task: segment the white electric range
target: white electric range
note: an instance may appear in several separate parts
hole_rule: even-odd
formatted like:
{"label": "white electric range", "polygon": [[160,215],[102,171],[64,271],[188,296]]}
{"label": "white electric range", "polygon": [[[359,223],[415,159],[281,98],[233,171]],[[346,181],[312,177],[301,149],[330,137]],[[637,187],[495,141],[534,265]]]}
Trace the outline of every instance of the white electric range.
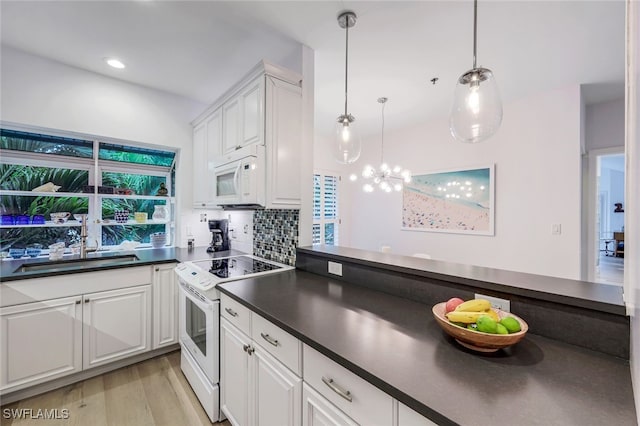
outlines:
{"label": "white electric range", "polygon": [[219,402],[219,326],[220,308],[219,293],[215,286],[220,283],[259,276],[294,269],[290,266],[267,260],[251,255],[238,255],[229,257],[211,258],[181,263],[174,269],[179,281],[179,340],[181,347],[181,368],[212,422],[217,422],[224,419]]}

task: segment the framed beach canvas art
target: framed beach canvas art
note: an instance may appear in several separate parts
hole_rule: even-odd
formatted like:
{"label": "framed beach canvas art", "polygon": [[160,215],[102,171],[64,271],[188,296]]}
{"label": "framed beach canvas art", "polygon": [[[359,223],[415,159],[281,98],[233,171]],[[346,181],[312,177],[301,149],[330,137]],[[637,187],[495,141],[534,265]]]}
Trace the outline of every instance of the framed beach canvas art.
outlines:
{"label": "framed beach canvas art", "polygon": [[447,170],[413,176],[411,183],[404,183],[403,196],[402,227],[404,230],[488,235],[494,235],[494,164],[466,169]]}

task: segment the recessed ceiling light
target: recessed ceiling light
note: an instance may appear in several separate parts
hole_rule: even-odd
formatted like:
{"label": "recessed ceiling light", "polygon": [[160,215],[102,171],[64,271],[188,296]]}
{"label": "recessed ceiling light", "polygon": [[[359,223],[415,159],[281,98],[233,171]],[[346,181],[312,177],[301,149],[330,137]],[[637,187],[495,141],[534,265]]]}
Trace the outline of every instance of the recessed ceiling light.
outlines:
{"label": "recessed ceiling light", "polygon": [[105,58],[106,63],[112,67],[119,69],[121,69],[125,68],[125,66],[120,60],[113,58]]}

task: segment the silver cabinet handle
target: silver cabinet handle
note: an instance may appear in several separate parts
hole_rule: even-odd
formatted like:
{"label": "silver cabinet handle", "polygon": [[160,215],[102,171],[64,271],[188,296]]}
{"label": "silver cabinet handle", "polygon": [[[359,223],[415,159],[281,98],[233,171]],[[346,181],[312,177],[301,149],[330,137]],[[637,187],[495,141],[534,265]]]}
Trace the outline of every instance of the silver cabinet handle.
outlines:
{"label": "silver cabinet handle", "polygon": [[225,308],[225,311],[230,315],[233,317],[237,317],[238,315],[238,313],[229,308]]}
{"label": "silver cabinet handle", "polygon": [[249,346],[248,350],[247,348],[247,353],[250,355],[252,355],[255,350],[253,347]]}
{"label": "silver cabinet handle", "polygon": [[333,379],[329,378],[327,378],[323,376],[322,381],[330,388],[339,395],[345,399],[350,402],[352,402],[352,397],[350,391],[348,391],[344,389],[335,383]]}
{"label": "silver cabinet handle", "polygon": [[260,333],[263,339],[265,340],[272,345],[277,347],[279,344],[278,340],[274,339],[270,336],[268,334]]}
{"label": "silver cabinet handle", "polygon": [[88,298],[87,297],[84,301],[84,303],[86,303],[90,302],[90,299]]}
{"label": "silver cabinet handle", "polygon": [[77,304],[81,304],[81,300],[76,300],[75,304],[76,303]]}
{"label": "silver cabinet handle", "polygon": [[248,349],[251,347],[248,345],[243,345],[243,350],[246,352],[248,352]]}

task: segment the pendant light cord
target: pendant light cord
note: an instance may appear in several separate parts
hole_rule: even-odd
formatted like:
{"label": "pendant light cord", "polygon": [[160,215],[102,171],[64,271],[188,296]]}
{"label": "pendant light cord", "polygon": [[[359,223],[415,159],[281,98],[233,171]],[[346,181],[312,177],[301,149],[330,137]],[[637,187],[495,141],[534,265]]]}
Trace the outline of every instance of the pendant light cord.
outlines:
{"label": "pendant light cord", "polygon": [[346,34],[346,40],[345,45],[346,43],[345,54],[345,112],[344,114],[346,118],[348,115],[348,107],[347,103],[348,99],[348,40],[349,22],[349,18],[347,15],[346,20],[345,30]]}
{"label": "pendant light cord", "polygon": [[477,41],[477,0],[474,0],[474,34],[473,41],[474,39],[473,48],[473,69],[477,68],[476,67],[476,63]]}
{"label": "pendant light cord", "polygon": [[381,162],[379,163],[383,164],[384,162],[384,132],[385,122],[384,115],[384,111],[386,104],[386,102],[382,102],[382,122],[381,141]]}

